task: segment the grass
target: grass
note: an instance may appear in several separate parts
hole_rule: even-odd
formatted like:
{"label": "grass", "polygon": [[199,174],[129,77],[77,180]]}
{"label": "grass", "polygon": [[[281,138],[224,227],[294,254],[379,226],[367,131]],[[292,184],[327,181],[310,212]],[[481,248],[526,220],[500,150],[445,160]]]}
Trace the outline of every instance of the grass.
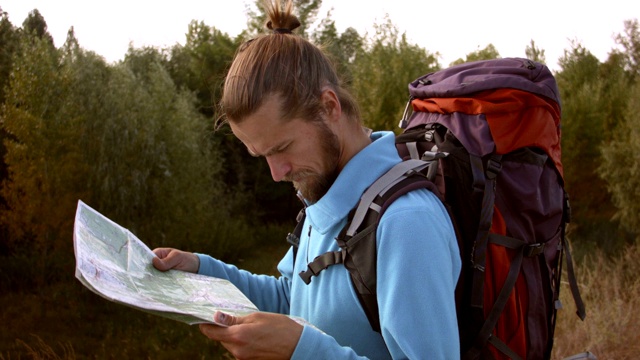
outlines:
{"label": "grass", "polygon": [[583,323],[574,313],[575,308],[568,284],[563,282],[561,292],[561,301],[565,305],[558,318],[553,354],[555,359],[586,351],[592,352],[600,359],[636,359],[640,357],[640,276],[640,245],[631,245],[615,258],[610,258],[601,252],[582,258],[579,274],[580,290],[587,308],[587,317]]}
{"label": "grass", "polygon": [[[23,359],[171,359],[180,358],[203,359],[226,359],[230,358],[221,346],[208,340],[199,332],[197,327],[158,317],[105,300],[86,289],[74,278],[71,270],[67,281],[55,282],[37,289],[7,292],[0,295],[0,360]],[[577,317],[568,284],[563,282],[561,297],[564,308],[559,313],[552,359],[561,359],[580,352],[590,351],[600,359],[634,359],[640,356],[640,286],[640,247],[636,245],[628,248],[613,258],[601,252],[582,257],[576,262],[581,292],[587,307],[587,319],[583,322]],[[277,263],[288,246],[283,242],[262,247],[236,261],[240,267],[259,273],[275,273]]]}
{"label": "grass", "polygon": [[[193,326],[147,313],[105,300],[87,289],[74,277],[73,266],[68,264],[64,267],[65,281],[56,282],[34,289],[21,289],[0,294],[0,350],[0,360],[25,359],[139,359],[229,359],[228,353],[223,348],[200,333],[197,326]],[[275,273],[277,263],[287,249],[286,243],[283,239],[280,244],[264,246],[238,260],[241,267],[260,273]]]}

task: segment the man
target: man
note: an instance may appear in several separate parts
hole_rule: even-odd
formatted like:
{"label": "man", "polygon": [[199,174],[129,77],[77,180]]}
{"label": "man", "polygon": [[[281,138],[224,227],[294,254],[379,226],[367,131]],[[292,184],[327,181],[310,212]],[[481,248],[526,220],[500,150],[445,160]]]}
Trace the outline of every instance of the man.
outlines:
{"label": "man", "polygon": [[[306,218],[295,263],[291,249],[278,265],[279,277],[252,274],[205,255],[164,248],[155,250],[154,266],[161,270],[176,269],[229,279],[262,311],[241,318],[219,313],[214,314],[216,321],[230,326],[201,325],[200,329],[206,336],[221,343],[237,358],[348,359],[364,356],[369,358],[452,359],[459,357],[459,348],[454,293],[460,270],[460,261],[456,239],[447,212],[435,195],[424,189],[413,191],[397,199],[386,211],[377,229],[377,278],[381,333],[372,329],[353,289],[348,271],[341,265],[331,266],[306,285],[298,275],[316,256],[339,249],[335,239],[347,220],[347,216],[368,186],[401,160],[395,150],[394,133],[388,132],[370,133],[363,129],[356,104],[340,85],[331,63],[319,49],[290,31],[299,26],[289,2],[283,12],[271,4],[265,4],[270,21],[268,25],[275,33],[256,38],[241,47],[228,73],[221,103],[231,130],[245,145],[252,155],[264,157],[268,162],[274,181],[290,181],[306,201]],[[317,327],[303,326],[283,314],[302,317]]]}

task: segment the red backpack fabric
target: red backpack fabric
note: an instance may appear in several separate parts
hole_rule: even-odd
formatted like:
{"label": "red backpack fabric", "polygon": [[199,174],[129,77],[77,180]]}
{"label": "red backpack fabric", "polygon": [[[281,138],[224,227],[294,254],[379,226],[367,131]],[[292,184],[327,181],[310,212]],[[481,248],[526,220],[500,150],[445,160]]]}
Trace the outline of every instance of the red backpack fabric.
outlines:
{"label": "red backpack fabric", "polygon": [[427,187],[439,196],[448,209],[457,232],[463,268],[455,291],[462,359],[550,359],[559,295],[562,258],[566,254],[569,280],[580,318],[584,319],[585,309],[579,294],[564,230],[570,218],[568,196],[564,189],[560,141],[560,98],[554,77],[546,66],[526,59],[507,58],[467,63],[422,76],[408,86],[411,98],[400,125],[404,131],[395,138],[398,152],[405,160],[374,183],[364,195],[338,239],[342,256],[329,253],[314,259],[300,275],[307,283],[328,266],[341,262],[348,270],[373,329],[380,331],[376,298],[375,241],[375,226],[389,204],[399,196],[418,187]]}

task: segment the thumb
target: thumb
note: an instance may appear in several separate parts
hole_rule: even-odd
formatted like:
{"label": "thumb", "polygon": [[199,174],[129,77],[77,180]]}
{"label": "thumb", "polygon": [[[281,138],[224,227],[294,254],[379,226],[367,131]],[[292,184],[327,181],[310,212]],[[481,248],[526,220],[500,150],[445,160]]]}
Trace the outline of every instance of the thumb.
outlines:
{"label": "thumb", "polygon": [[172,254],[170,254],[165,257],[161,258],[157,256],[152,258],[152,263],[155,268],[161,271],[165,271],[169,270],[173,268],[177,265],[179,258],[178,260],[176,256],[172,256]]}
{"label": "thumb", "polygon": [[217,310],[214,314],[214,322],[219,325],[229,327],[227,326],[232,326],[237,324],[239,319],[234,316],[218,311]]}

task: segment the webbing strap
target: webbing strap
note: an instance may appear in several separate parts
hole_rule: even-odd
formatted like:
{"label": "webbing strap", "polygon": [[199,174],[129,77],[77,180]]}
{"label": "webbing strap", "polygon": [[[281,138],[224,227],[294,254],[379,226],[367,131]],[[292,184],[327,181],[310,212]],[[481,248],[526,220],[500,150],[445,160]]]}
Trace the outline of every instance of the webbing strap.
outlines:
{"label": "webbing strap", "polygon": [[420,154],[417,146],[417,142],[413,141],[411,142],[406,142],[405,144],[409,153],[410,157],[413,159],[420,159]]}
{"label": "webbing strap", "polygon": [[517,250],[524,246],[523,255],[525,257],[532,257],[537,256],[543,253],[546,246],[546,243],[540,243],[528,244],[522,240],[515,238],[498,234],[492,233],[490,236],[490,243],[496,244],[504,247],[510,249]]}
{"label": "webbing strap", "polygon": [[[500,245],[504,244],[509,248],[517,249],[504,284],[491,310],[477,336],[473,346],[468,351],[463,358],[468,359],[475,359],[480,353],[485,346],[485,344],[493,338],[492,333],[512,291],[515,286],[518,276],[520,272],[527,245],[524,241],[495,234],[489,234],[490,242]],[[495,347],[513,359],[521,359],[518,357],[514,357],[504,352],[499,346]],[[512,353],[514,352],[503,343],[502,345]]]}
{"label": "webbing strap", "polygon": [[562,240],[566,255],[567,271],[569,279],[568,278],[570,287],[574,300],[577,309],[576,313],[583,322],[586,317],[586,311],[584,303],[582,299],[579,291],[572,258],[568,244],[565,236],[563,236]]}
{"label": "webbing strap", "polygon": [[[386,190],[405,178],[412,170],[419,171],[423,169],[429,165],[429,163],[419,160],[410,159],[399,163],[377,180],[365,191],[361,197],[360,204],[371,204],[378,195],[383,196]],[[353,236],[358,228],[362,223],[369,208],[369,206],[358,206],[351,223],[346,233],[347,236]]]}
{"label": "webbing strap", "polygon": [[470,154],[470,159],[472,171],[474,178],[474,192],[479,189],[475,187],[483,187],[483,195],[478,230],[473,247],[473,278],[471,300],[471,307],[482,309],[484,301],[484,278],[486,259],[487,244],[492,223],[495,194],[495,188],[496,178],[501,169],[501,155],[493,154],[487,163],[487,168],[483,173],[478,170],[484,168],[481,158]]}
{"label": "webbing strap", "polygon": [[300,237],[305,217],[306,215],[304,208],[299,211],[296,219],[297,221],[296,227],[295,227],[293,232],[288,234],[286,238],[287,242],[290,244],[296,249],[299,247]]}
{"label": "webbing strap", "polygon": [[508,356],[511,360],[522,360],[522,358],[517,354],[503,342],[498,338],[494,336],[490,336],[489,340],[487,341],[493,345],[493,346],[504,354]]}
{"label": "webbing strap", "polygon": [[339,251],[328,252],[318,256],[310,263],[308,265],[306,271],[302,271],[299,275],[302,279],[307,285],[311,282],[311,278],[315,276],[325,269],[332,265],[339,264],[343,263],[346,255],[346,251],[342,249]]}

